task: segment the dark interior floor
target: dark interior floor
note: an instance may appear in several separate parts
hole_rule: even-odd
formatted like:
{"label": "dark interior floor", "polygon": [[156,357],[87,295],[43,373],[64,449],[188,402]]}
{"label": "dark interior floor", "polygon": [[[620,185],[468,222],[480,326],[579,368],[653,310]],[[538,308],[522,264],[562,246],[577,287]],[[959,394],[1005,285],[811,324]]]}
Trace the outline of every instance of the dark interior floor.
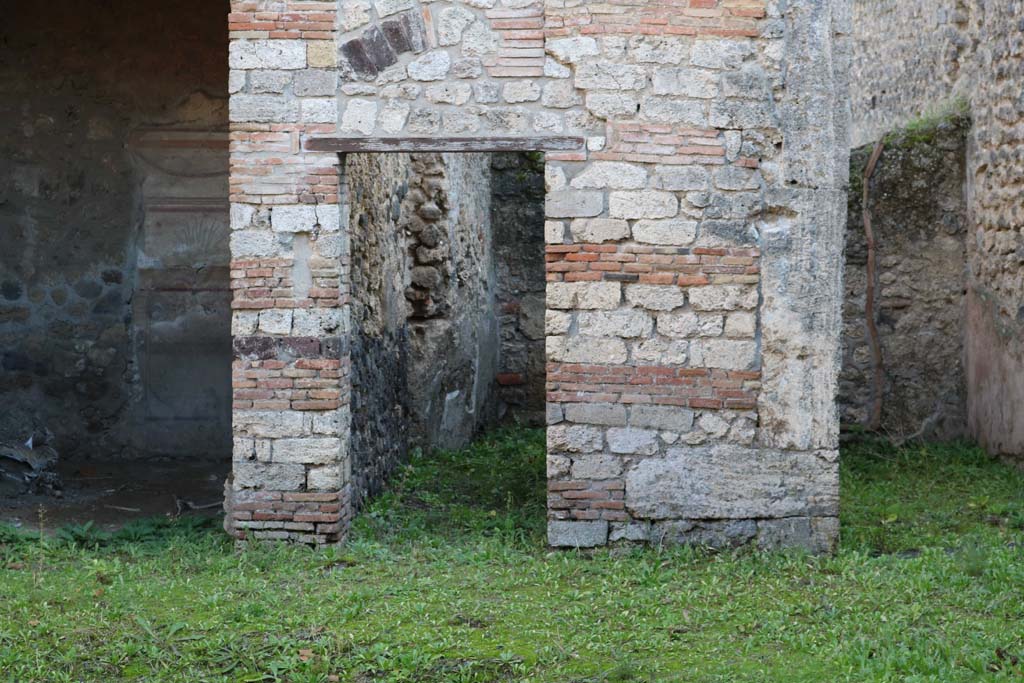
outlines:
{"label": "dark interior floor", "polygon": [[0,500],[0,521],[27,530],[54,530],[67,524],[83,524],[90,521],[99,529],[113,532],[134,519],[172,516],[182,513],[214,516],[221,513],[220,506],[196,511],[190,506],[202,506],[222,501],[224,482],[231,464],[222,460],[194,460],[187,462],[169,460],[151,461],[90,462],[69,460],[57,466],[64,486],[62,498],[45,495],[25,495]]}

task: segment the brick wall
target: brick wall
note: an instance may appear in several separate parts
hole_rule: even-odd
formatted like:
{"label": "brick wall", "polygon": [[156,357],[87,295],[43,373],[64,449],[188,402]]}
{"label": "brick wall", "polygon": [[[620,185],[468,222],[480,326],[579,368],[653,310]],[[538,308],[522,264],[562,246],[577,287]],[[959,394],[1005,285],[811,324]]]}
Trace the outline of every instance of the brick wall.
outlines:
{"label": "brick wall", "polygon": [[[299,259],[295,237],[304,234],[310,257],[340,262],[337,300],[300,298],[283,282],[271,319],[293,304],[318,316],[347,305],[346,228],[322,217],[338,196],[333,160],[299,151],[310,137],[519,137],[526,148],[553,134],[580,137],[579,149],[546,154],[547,330],[550,543],[557,546],[590,546],[623,540],[832,547],[837,533],[837,427],[833,396],[836,380],[847,137],[844,95],[849,17],[845,3],[789,2],[785,11],[763,0],[635,0],[618,4],[498,1],[441,4],[406,0],[350,0],[340,4],[336,40],[340,60],[333,70],[315,42],[296,39],[335,9],[334,2],[237,3],[232,47],[235,127],[233,194],[238,218],[233,246],[236,259]],[[343,512],[348,500],[347,411],[338,420],[337,442],[324,442],[294,407],[247,422],[244,406],[237,409],[236,499],[337,490]],[[272,336],[277,360],[286,363],[296,328],[261,326],[264,312],[238,311],[236,336]],[[323,466],[313,455],[332,452],[342,475],[326,489],[309,476]],[[320,356],[339,361],[342,402],[347,391],[344,335],[337,346],[320,346]],[[291,463],[275,456],[279,442],[307,444],[306,458]],[[266,468],[264,480],[239,482],[239,468]],[[285,520],[277,527],[253,527],[255,536],[288,532]],[[295,467],[286,487],[271,483],[284,467]],[[301,538],[329,543],[338,537],[325,533]],[[287,434],[262,427],[288,421]],[[235,342],[243,359],[247,342]]]}

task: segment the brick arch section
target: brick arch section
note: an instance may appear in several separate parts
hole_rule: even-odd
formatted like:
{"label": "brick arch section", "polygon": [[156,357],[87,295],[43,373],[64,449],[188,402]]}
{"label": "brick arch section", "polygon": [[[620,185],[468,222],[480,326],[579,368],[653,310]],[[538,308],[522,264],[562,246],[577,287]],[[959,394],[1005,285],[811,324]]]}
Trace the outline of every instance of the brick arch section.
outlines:
{"label": "brick arch section", "polygon": [[236,536],[328,544],[344,540],[352,512],[347,328],[348,250],[339,151],[546,149],[549,540],[555,546],[594,546],[623,541],[833,548],[838,534],[837,423],[835,409],[847,155],[848,4],[844,1],[792,0],[782,5],[764,0],[623,0],[613,3],[554,0],[326,0],[234,0],[231,18],[231,180],[235,358],[234,455],[227,526]]}

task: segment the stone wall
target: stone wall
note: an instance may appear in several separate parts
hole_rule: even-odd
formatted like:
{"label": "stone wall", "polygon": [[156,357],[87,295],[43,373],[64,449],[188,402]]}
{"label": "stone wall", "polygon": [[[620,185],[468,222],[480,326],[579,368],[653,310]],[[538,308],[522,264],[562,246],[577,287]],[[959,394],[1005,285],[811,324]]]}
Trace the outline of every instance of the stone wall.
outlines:
{"label": "stone wall", "polygon": [[854,139],[862,143],[925,112],[940,110],[958,97],[965,99],[974,123],[969,137],[966,179],[969,217],[966,364],[969,427],[972,435],[994,454],[1024,454],[1024,383],[1019,380],[1024,370],[1024,316],[1020,305],[1024,297],[1024,229],[1024,210],[1020,201],[1022,186],[1022,125],[1024,110],[1019,75],[1024,67],[1024,48],[1020,36],[1024,5],[1020,0],[991,1],[975,0],[860,0],[855,4]]}
{"label": "stone wall", "polygon": [[[966,433],[966,385],[963,360],[965,319],[967,210],[964,192],[967,120],[953,117],[922,128],[890,134],[871,181],[870,197],[876,246],[875,317],[882,350],[884,372],[881,431],[897,439],[914,437],[942,440],[963,437]],[[851,156],[851,175],[857,180],[851,188],[846,253],[843,366],[839,388],[841,419],[846,424],[868,425],[874,402],[875,371],[865,313],[867,247],[861,210],[863,173],[874,144],[856,149]]]}
{"label": "stone wall", "polygon": [[410,299],[414,306],[410,326],[410,363],[407,384],[411,396],[409,418],[414,446],[452,448],[465,446],[480,429],[494,421],[493,387],[499,358],[498,329],[494,308],[494,256],[490,209],[490,160],[487,154],[413,155],[421,178],[410,194],[411,212],[402,222],[411,238],[410,253],[412,259]]}
{"label": "stone wall", "polygon": [[416,178],[408,155],[367,155],[347,156],[345,171],[350,198],[348,223],[352,257],[351,355],[352,361],[352,429],[351,440],[353,476],[357,504],[366,496],[378,493],[390,472],[407,454],[409,439],[407,407],[410,401],[408,386],[409,345],[405,291],[408,264],[405,236],[399,225],[404,200]]}
{"label": "stone wall", "polygon": [[20,431],[35,418],[56,434],[58,450],[65,456],[211,455],[226,458],[230,448],[230,303],[227,238],[227,65],[224,53],[227,3],[198,0],[159,2],[112,0],[99,13],[78,2],[59,0],[48,4],[14,3],[6,12],[0,35],[0,219],[0,392],[3,438],[26,438]]}
{"label": "stone wall", "polygon": [[[232,219],[238,321],[286,308],[322,321],[350,304],[349,226],[327,207],[349,201],[334,155],[318,152],[313,138],[399,138],[410,152],[441,136],[458,136],[465,150],[512,137],[523,150],[545,149],[547,135],[570,136],[546,153],[546,334],[549,461],[549,540],[555,546],[592,546],[620,540],[832,547],[838,531],[836,388],[848,150],[846,83],[850,19],[845,2],[736,0],[629,0],[617,4],[501,1],[473,2],[236,0],[231,18]],[[307,338],[293,323],[289,331],[238,325],[235,346],[240,370],[269,361],[277,373],[308,365],[337,371],[338,400],[313,403],[290,392],[270,415],[244,405],[236,409],[235,523],[239,534],[330,544],[342,538],[352,509],[349,345]],[[289,287],[288,276],[308,258],[295,248],[297,235],[306,235],[310,262],[341,264],[316,297]],[[271,295],[248,282],[249,269],[280,268],[282,280]],[[337,464],[337,478],[314,477],[328,461]]]}
{"label": "stone wall", "polygon": [[492,165],[492,219],[496,275],[496,300],[501,327],[501,346],[497,393],[503,418],[524,424],[543,425],[545,410],[545,332],[544,183],[544,166],[542,155],[525,153],[494,154]]}

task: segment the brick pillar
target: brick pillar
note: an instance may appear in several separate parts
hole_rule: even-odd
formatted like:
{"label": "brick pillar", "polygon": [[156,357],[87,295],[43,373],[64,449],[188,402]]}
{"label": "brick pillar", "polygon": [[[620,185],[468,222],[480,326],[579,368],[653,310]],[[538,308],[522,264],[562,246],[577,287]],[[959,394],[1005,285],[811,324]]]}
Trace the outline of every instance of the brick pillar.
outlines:
{"label": "brick pillar", "polygon": [[281,539],[323,545],[344,539],[351,516],[350,467],[348,449],[349,359],[346,332],[348,270],[340,227],[338,159],[334,155],[304,153],[301,146],[308,136],[332,133],[337,115],[335,57],[336,1],[263,0],[233,2],[230,19],[231,159],[231,229],[234,358],[233,369],[233,471],[227,505],[229,531],[240,539]]}
{"label": "brick pillar", "polygon": [[[723,547],[754,543],[760,546],[801,545],[818,551],[833,548],[838,529],[837,427],[834,409],[844,177],[836,170],[846,148],[834,107],[844,99],[836,83],[846,76],[832,52],[833,15],[819,3],[794,0],[787,11],[764,0],[624,0],[620,3],[546,3],[544,46],[569,76],[590,113],[604,122],[605,135],[589,137],[585,154],[548,154],[547,244],[548,466],[549,542],[556,546],[580,547],[635,541],[691,543]],[[789,74],[781,72],[781,55],[789,57]]]}

